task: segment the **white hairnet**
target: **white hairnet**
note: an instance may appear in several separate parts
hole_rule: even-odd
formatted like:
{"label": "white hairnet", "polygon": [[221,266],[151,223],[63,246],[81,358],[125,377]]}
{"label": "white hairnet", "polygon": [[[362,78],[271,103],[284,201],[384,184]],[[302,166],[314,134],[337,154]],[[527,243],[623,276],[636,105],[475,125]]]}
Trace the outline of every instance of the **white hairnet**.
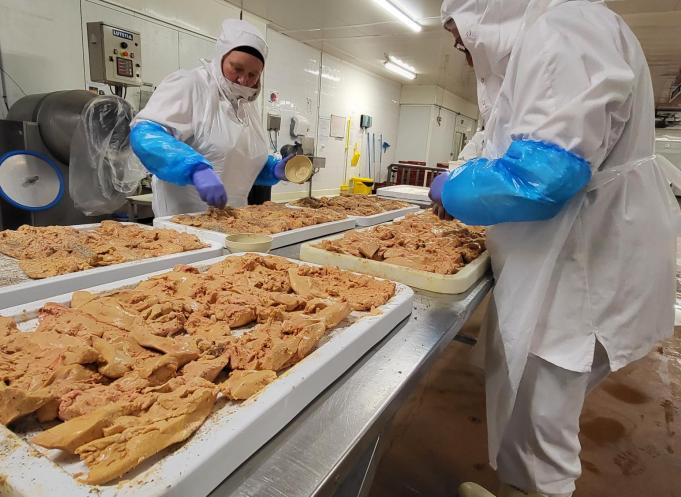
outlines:
{"label": "white hairnet", "polygon": [[217,39],[216,46],[216,60],[221,61],[224,56],[235,48],[242,46],[247,46],[255,49],[262,54],[264,60],[267,60],[268,51],[268,47],[262,36],[254,26],[246,21],[234,19],[225,19],[222,24],[221,32]]}
{"label": "white hairnet", "polygon": [[531,25],[537,17],[549,8],[570,0],[444,0],[441,9],[441,19],[444,26],[451,18],[456,24],[464,45],[471,54],[478,83],[478,95],[479,105],[483,120],[486,121],[492,106],[497,97],[503,81],[511,52],[520,34],[524,23]]}
{"label": "white hairnet", "polygon": [[478,79],[492,74],[503,78],[510,53],[520,32],[523,19],[531,0],[445,0],[442,5],[442,20],[443,24],[452,18],[456,24],[464,44],[472,55]]}

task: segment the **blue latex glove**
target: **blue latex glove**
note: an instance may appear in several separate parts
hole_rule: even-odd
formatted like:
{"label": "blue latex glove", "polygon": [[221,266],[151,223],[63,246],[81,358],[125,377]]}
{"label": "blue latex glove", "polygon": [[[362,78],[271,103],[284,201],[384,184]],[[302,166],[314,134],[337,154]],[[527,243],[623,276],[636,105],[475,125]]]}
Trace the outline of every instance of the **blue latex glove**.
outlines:
{"label": "blue latex glove", "polygon": [[435,203],[441,203],[442,195],[443,188],[447,181],[449,176],[449,172],[443,172],[436,176],[431,183],[429,194],[429,198]]}
{"label": "blue latex glove", "polygon": [[276,162],[274,169],[274,175],[277,179],[281,181],[286,179],[285,170],[286,165],[289,160],[295,155],[292,154]]}
{"label": "blue latex glove", "polygon": [[587,185],[591,177],[591,169],[589,163],[581,157],[553,144],[526,140],[514,140],[503,157],[493,160],[482,158],[473,159],[450,173],[441,192],[441,201],[448,214],[470,225],[492,225],[505,222],[548,220],[556,215],[566,203]]}
{"label": "blue latex glove", "polygon": [[130,139],[131,147],[142,163],[152,174],[165,181],[179,185],[193,184],[193,175],[196,170],[210,168],[210,163],[190,146],[176,139],[160,124],[150,121],[140,121],[133,126],[130,133]]}
{"label": "blue latex glove", "polygon": [[215,172],[210,167],[198,170],[193,173],[192,178],[193,183],[199,194],[200,198],[210,206],[221,208],[225,206],[227,202],[227,195],[223,184]]}

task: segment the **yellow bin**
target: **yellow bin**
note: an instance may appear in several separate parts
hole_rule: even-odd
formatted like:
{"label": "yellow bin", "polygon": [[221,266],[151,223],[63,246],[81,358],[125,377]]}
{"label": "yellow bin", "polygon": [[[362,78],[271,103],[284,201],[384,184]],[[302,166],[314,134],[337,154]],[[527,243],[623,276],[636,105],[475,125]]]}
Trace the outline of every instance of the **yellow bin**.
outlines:
{"label": "yellow bin", "polygon": [[371,195],[374,183],[373,178],[353,177],[351,178],[352,192],[353,194],[366,195]]}
{"label": "yellow bin", "polygon": [[352,194],[365,195],[371,195],[374,182],[373,178],[352,177],[350,181],[351,181]]}

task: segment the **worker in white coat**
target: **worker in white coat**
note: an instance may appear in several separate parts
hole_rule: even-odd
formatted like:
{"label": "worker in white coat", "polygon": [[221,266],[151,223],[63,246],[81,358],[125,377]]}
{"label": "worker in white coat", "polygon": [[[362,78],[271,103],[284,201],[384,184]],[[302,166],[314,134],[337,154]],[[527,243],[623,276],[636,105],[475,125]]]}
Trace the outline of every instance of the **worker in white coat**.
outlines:
{"label": "worker in white coat", "polygon": [[[648,67],[639,43],[625,23],[600,0],[445,0],[442,7],[442,23],[473,63],[478,83],[481,112],[489,94],[483,89],[491,74],[503,79],[487,119],[483,155],[435,179],[430,194],[440,215],[451,215],[471,225],[489,225],[487,242],[496,282],[486,328],[486,382],[489,458],[503,484],[498,496],[571,496],[580,473],[579,417],[586,394],[608,374],[646,355],[656,342],[671,335],[674,320],[676,236],[679,228],[678,206],[654,156],[654,99]],[[492,495],[473,484],[463,484],[460,495]]]}
{"label": "worker in white coat", "polygon": [[261,77],[268,51],[266,43],[254,26],[242,20],[224,20],[216,45],[216,53],[213,60],[191,70],[179,70],[166,77],[157,88],[147,104],[132,123],[130,139],[133,150],[148,170],[153,173],[153,210],[157,217],[205,210],[207,206],[222,207],[226,205],[237,207],[246,205],[249,192],[254,184],[270,186],[283,179],[286,160],[268,156],[266,140],[255,101],[261,89]]}

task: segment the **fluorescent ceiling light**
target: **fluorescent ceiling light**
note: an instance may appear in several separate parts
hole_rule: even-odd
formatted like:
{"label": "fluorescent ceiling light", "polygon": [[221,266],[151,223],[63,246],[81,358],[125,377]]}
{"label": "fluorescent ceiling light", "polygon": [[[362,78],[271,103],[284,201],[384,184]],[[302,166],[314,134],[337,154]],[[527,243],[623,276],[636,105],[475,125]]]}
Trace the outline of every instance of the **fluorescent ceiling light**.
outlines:
{"label": "fluorescent ceiling light", "polygon": [[393,63],[403,68],[404,69],[413,73],[416,73],[416,69],[412,66],[408,64],[400,59],[391,55],[388,55],[388,60]]}
{"label": "fluorescent ceiling light", "polygon": [[408,27],[415,32],[419,32],[422,30],[422,26],[415,20],[408,15],[395,5],[389,0],[373,0],[377,3]]}
{"label": "fluorescent ceiling light", "polygon": [[408,79],[412,80],[416,78],[416,74],[390,61],[386,61],[384,64],[385,68]]}

